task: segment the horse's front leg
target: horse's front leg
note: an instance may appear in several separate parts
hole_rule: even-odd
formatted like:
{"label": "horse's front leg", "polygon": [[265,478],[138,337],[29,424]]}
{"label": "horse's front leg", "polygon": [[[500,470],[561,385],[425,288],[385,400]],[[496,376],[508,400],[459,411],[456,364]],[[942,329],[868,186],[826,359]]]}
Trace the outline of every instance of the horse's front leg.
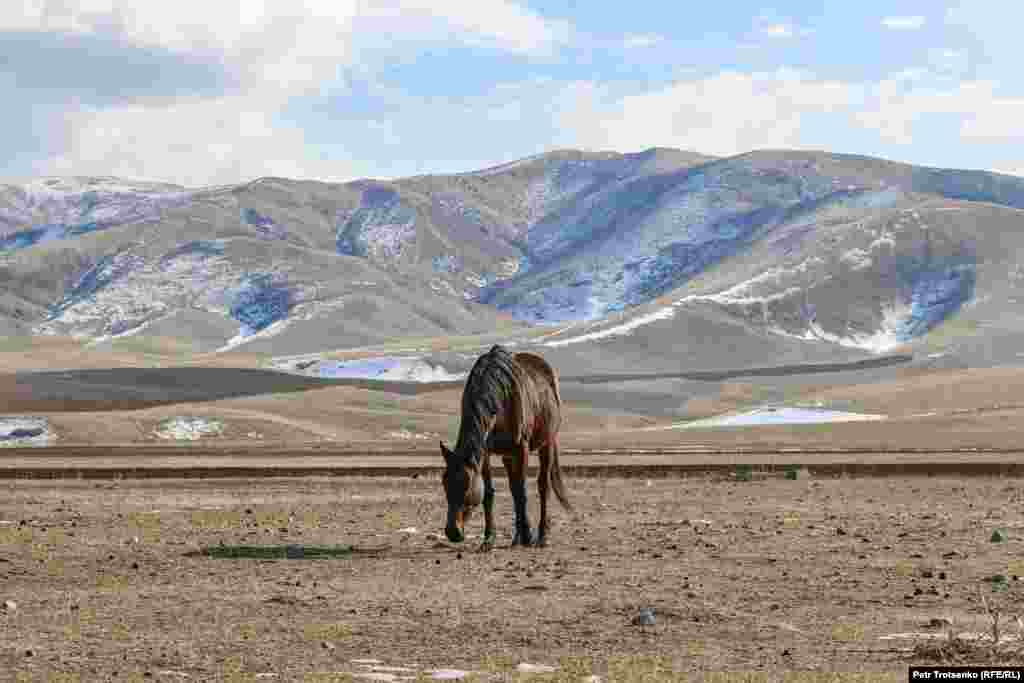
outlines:
{"label": "horse's front leg", "polygon": [[515,514],[515,528],[512,545],[533,545],[534,539],[530,526],[528,515],[526,476],[526,469],[525,465],[529,451],[529,444],[521,444],[519,457],[512,455],[503,455],[503,462],[508,476],[510,489],[513,499]]}
{"label": "horse's front leg", "polygon": [[483,542],[480,549],[483,551],[491,550],[496,540],[496,533],[494,521],[493,511],[495,491],[493,483],[492,473],[490,463],[490,452],[485,452],[483,456],[483,463],[481,472],[483,479],[483,503],[485,522]]}

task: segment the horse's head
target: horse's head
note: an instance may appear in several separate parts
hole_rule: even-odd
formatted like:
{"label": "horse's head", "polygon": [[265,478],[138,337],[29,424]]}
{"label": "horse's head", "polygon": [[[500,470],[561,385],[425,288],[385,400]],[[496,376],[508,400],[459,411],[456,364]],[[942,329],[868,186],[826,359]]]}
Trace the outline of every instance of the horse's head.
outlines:
{"label": "horse's head", "polygon": [[449,450],[442,441],[440,445],[445,465],[445,470],[442,476],[442,483],[447,501],[447,516],[445,532],[449,540],[458,543],[465,539],[464,525],[470,518],[475,507],[481,503],[483,496],[483,482],[481,477],[479,453],[456,453]]}

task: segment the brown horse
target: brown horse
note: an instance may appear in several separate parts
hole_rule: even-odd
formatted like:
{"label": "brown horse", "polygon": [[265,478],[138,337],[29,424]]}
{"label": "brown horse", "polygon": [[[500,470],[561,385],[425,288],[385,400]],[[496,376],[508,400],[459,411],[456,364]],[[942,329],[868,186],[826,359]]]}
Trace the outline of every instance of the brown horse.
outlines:
{"label": "brown horse", "polygon": [[[514,502],[515,522],[513,545],[546,545],[548,526],[547,496],[550,484],[565,509],[572,510],[564,489],[559,464],[558,432],[561,425],[561,402],[558,379],[554,370],[542,357],[528,353],[512,354],[500,345],[495,345],[477,360],[470,372],[463,391],[461,422],[455,449],[451,452],[442,441],[441,450],[446,467],[442,480],[448,506],[445,534],[453,542],[464,541],[464,525],[477,505],[483,502],[485,521],[483,549],[491,548],[495,540],[493,512],[494,490],[489,457],[492,451],[501,454]],[[537,481],[540,494],[540,522],[536,537],[531,531],[527,511],[526,476],[529,454],[533,450],[540,450],[540,463]]]}

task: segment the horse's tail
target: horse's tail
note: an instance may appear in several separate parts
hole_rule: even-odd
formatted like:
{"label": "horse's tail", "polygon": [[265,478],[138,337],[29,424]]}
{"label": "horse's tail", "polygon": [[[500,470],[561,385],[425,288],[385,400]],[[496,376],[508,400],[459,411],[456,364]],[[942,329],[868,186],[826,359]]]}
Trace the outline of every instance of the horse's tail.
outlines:
{"label": "horse's tail", "polygon": [[561,470],[559,462],[559,452],[560,450],[557,437],[552,440],[552,460],[549,475],[552,486],[559,500],[565,509],[569,511],[574,510],[568,499],[561,474]]}

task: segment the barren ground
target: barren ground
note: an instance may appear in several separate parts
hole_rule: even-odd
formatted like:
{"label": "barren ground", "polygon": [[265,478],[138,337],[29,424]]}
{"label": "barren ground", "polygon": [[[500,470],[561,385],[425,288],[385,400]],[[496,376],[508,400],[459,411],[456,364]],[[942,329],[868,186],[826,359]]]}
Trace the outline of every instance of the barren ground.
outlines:
{"label": "barren ground", "polygon": [[[887,672],[904,681],[908,663],[936,663],[909,650],[926,639],[881,639],[891,633],[922,632],[930,619],[950,619],[955,632],[985,632],[991,623],[979,595],[1012,615],[1024,611],[1019,562],[1024,538],[1019,480],[990,478],[784,479],[567,479],[577,514],[554,507],[551,545],[545,549],[509,549],[511,503],[504,480],[497,481],[498,548],[487,554],[473,552],[483,524],[479,513],[470,524],[471,542],[459,548],[429,536],[443,523],[441,483],[431,477],[235,481],[9,482],[0,504],[0,599],[18,603],[0,614],[0,671],[31,673],[33,682],[76,672],[81,680],[179,680],[319,680],[311,672],[369,672],[352,659],[368,658],[414,670],[399,675],[445,668],[509,673],[521,662],[554,666],[571,681],[590,671],[622,680],[652,667],[695,673],[754,671]],[[352,544],[353,553],[329,559],[215,558],[192,553],[218,543],[282,547]],[[1010,642],[999,655],[961,641],[945,648],[945,656],[990,664],[1020,662]],[[654,607],[656,624],[645,629],[631,623],[641,607]],[[997,592],[984,578],[997,574],[1009,576],[1008,590]],[[995,527],[1007,530],[1007,542],[990,542]],[[531,481],[532,522],[537,523],[536,485]],[[1016,622],[1004,615],[1003,633],[1017,634]]]}

